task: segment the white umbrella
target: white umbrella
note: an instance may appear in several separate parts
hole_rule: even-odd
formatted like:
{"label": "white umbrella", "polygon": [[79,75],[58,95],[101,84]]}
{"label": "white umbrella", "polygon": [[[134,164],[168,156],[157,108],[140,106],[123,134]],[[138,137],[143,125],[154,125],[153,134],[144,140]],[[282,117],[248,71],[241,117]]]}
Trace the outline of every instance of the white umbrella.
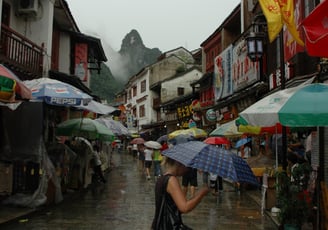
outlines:
{"label": "white umbrella", "polygon": [[[243,111],[239,114],[242,119],[246,120],[247,123],[251,125],[265,127],[274,126],[278,123],[281,123],[279,119],[279,113],[281,109],[295,93],[307,86],[313,81],[313,78],[296,87],[289,88],[281,90],[269,95],[258,101]],[[299,104],[299,107],[304,107],[304,104]],[[316,125],[311,124],[312,127]],[[308,126],[307,124],[303,126]]]}
{"label": "white umbrella", "polygon": [[113,118],[101,117],[94,120],[104,125],[109,129],[116,135],[121,135],[130,136],[129,130],[120,122],[112,119]]}
{"label": "white umbrella", "polygon": [[163,146],[161,144],[156,141],[146,141],[144,144],[146,147],[154,149],[159,149]]}
{"label": "white umbrella", "polygon": [[92,100],[86,105],[82,105],[76,106],[77,108],[90,111],[95,113],[104,115],[106,114],[110,114],[114,112],[120,110],[116,108],[111,106],[100,103],[94,100]]}

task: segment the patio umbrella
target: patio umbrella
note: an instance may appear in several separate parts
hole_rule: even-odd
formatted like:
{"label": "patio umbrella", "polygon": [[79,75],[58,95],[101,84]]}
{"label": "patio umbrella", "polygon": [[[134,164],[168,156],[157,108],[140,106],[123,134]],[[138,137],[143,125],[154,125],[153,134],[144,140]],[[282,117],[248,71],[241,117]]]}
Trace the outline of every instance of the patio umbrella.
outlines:
{"label": "patio umbrella", "polygon": [[0,100],[4,102],[14,102],[18,100],[27,99],[31,99],[32,96],[31,91],[13,72],[6,67],[4,65],[0,64]]}
{"label": "patio umbrella", "polygon": [[238,128],[236,124],[235,120],[231,120],[233,121],[230,121],[221,125],[214,130],[208,135],[211,136],[217,136],[234,137],[240,136],[244,133],[238,131]]}
{"label": "patio umbrella", "polygon": [[144,144],[146,147],[154,149],[161,149],[162,147],[162,145],[156,141],[146,141]]}
{"label": "patio umbrella", "polygon": [[221,148],[198,141],[193,141],[189,142],[176,145],[162,152],[163,155],[179,162],[186,166],[198,169],[207,172],[213,173],[225,178],[229,179],[235,182],[241,182],[253,184],[258,186],[259,184],[256,178],[248,164],[242,158],[231,152],[225,149]]}
{"label": "patio umbrella", "polygon": [[56,131],[56,135],[59,136],[80,136],[88,139],[95,140],[97,139],[105,141],[113,141],[115,136],[112,131],[110,131],[107,127],[92,119],[88,118],[77,118],[73,119],[67,120],[57,125]]}
{"label": "patio umbrella", "polygon": [[250,142],[252,139],[250,138],[243,138],[239,140],[236,142],[235,148],[238,148],[245,144]]}
{"label": "patio umbrella", "polygon": [[130,134],[128,128],[124,126],[121,122],[114,120],[111,118],[105,117],[101,117],[94,120],[104,125],[109,129],[116,135],[121,136],[121,135],[130,136]]}
{"label": "patio umbrella", "polygon": [[145,140],[143,138],[139,137],[133,139],[132,140],[130,143],[133,144],[144,144],[145,142]]}
{"label": "patio umbrella", "polygon": [[69,84],[57,80],[46,78],[41,78],[25,81],[24,82],[27,86],[32,92],[32,100],[37,101],[43,101],[50,105],[65,106],[77,106],[82,104],[85,105],[89,103],[92,99],[92,97],[73,86]]}
{"label": "patio umbrella", "polygon": [[313,84],[304,84],[297,87],[290,88],[276,92],[262,99],[240,113],[240,116],[247,122],[252,125],[267,126],[272,126],[278,123],[280,123],[285,126],[294,127],[303,127],[324,126],[328,126],[328,110],[326,97],[328,97],[328,84],[315,83]]}
{"label": "patio umbrella", "polygon": [[191,128],[185,129],[183,129],[177,130],[168,134],[169,139],[171,139],[179,135],[189,135],[197,139],[207,137],[207,135],[208,135],[206,131],[202,129],[194,127]]}
{"label": "patio umbrella", "polygon": [[209,137],[205,139],[204,142],[205,143],[215,145],[226,145],[224,144],[230,145],[231,142],[226,138],[224,137]]}

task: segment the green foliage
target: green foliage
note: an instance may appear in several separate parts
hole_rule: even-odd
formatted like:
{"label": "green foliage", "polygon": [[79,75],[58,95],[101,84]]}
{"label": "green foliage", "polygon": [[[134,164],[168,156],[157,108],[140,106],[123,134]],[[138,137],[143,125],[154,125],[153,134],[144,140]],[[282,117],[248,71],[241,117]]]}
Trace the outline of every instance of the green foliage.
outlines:
{"label": "green foliage", "polygon": [[120,82],[115,79],[107,65],[103,64],[102,63],[100,73],[99,75],[97,71],[92,71],[91,75],[90,88],[92,91],[94,95],[98,96],[102,100],[107,100],[108,104],[114,100],[116,94],[124,89],[124,83]]}
{"label": "green foliage", "polygon": [[278,204],[280,211],[278,214],[279,221],[283,224],[292,224],[298,226],[302,226],[303,223],[307,221],[311,213],[312,208],[310,206],[311,200],[310,195],[306,190],[308,183],[311,170],[311,166],[307,163],[297,165],[290,176],[285,172],[280,172],[276,173],[277,181],[276,185],[277,191],[277,196]]}

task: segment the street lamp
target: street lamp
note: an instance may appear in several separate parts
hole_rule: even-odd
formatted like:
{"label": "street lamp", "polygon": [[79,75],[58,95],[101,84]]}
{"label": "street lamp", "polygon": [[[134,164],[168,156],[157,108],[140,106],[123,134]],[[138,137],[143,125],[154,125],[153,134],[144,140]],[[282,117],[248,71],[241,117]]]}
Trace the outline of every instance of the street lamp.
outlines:
{"label": "street lamp", "polygon": [[261,60],[263,55],[263,40],[264,38],[262,34],[260,33],[250,32],[250,33],[246,39],[247,45],[247,56],[254,62]]}

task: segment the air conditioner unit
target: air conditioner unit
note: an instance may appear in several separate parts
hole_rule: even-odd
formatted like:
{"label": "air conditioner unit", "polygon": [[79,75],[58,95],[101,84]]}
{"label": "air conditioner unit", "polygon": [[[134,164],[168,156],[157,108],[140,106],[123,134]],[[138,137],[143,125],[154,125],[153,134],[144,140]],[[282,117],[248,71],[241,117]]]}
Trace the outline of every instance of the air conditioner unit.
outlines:
{"label": "air conditioner unit", "polygon": [[28,15],[30,14],[37,15],[38,9],[38,0],[17,0],[17,13],[20,15]]}

